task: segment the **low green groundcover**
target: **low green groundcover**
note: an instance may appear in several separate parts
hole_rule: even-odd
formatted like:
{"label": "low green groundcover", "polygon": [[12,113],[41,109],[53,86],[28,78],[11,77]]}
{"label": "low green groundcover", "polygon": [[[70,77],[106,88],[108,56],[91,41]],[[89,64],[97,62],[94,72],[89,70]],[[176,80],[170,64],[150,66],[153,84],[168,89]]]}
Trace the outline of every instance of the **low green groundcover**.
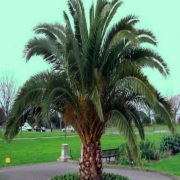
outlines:
{"label": "low green groundcover", "polygon": [[[63,174],[65,175],[56,176],[50,179],[51,180],[80,180],[80,175],[79,177],[78,173],[75,173],[71,174]],[[103,180],[131,180],[128,178],[120,175],[116,175],[112,173],[103,173]]]}

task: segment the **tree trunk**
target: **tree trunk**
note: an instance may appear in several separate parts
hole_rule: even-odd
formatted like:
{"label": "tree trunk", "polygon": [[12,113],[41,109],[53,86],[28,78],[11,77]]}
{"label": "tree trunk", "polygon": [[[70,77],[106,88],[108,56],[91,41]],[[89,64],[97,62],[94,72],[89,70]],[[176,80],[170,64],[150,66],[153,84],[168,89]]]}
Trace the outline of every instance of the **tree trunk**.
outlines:
{"label": "tree trunk", "polygon": [[102,164],[102,154],[100,141],[96,141],[95,143],[93,142],[84,142],[82,145],[81,155],[81,159],[79,164],[79,168],[80,178],[82,180],[102,180],[102,169],[103,171]]}

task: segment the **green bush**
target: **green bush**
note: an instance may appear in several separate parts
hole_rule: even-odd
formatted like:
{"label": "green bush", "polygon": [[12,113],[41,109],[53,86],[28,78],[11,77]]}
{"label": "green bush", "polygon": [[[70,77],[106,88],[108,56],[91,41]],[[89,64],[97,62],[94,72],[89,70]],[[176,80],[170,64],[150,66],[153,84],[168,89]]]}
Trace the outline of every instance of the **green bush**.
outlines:
{"label": "green bush", "polygon": [[155,117],[156,124],[165,124],[165,121],[162,119],[158,117]]}
{"label": "green bush", "polygon": [[175,134],[174,136],[175,140],[179,145],[180,147],[180,134]]}
{"label": "green bush", "polygon": [[124,156],[122,156],[121,158],[120,156],[119,163],[122,165],[129,165],[130,163],[128,158]]}
{"label": "green bush", "polygon": [[78,173],[69,174],[71,173],[67,174],[65,174],[58,176],[58,175],[50,179],[53,180],[80,180],[80,177]]}
{"label": "green bush", "polygon": [[146,116],[145,116],[142,121],[143,124],[146,125],[146,126],[151,124],[151,120],[150,117]]}
{"label": "green bush", "polygon": [[[151,160],[159,160],[160,158],[160,156],[159,149],[156,148],[154,142],[151,142],[147,140],[148,141],[141,141],[139,145],[140,149],[142,153],[141,159],[142,157],[142,159]],[[123,144],[122,144],[119,149],[119,163],[122,165],[126,165],[130,164],[132,165],[133,160],[131,152],[129,147],[127,143]]]}
{"label": "green bush", "polygon": [[151,142],[147,140],[148,141],[141,141],[139,145],[140,147],[140,149],[142,153],[142,159],[151,160],[159,160],[160,158],[159,150],[156,149],[154,142]]}
{"label": "green bush", "polygon": [[[65,175],[56,176],[50,179],[51,180],[80,180],[80,175],[79,177],[78,173],[75,173],[71,174],[63,174]],[[119,175],[116,175],[112,173],[103,173],[103,179],[101,180],[129,180],[129,178]]]}
{"label": "green bush", "polygon": [[127,143],[123,143],[125,144],[121,144],[119,150],[119,155],[118,153],[119,158],[117,159],[119,159],[119,163],[122,165],[126,165],[131,164],[129,163],[133,161],[133,160],[131,152],[129,147]]}
{"label": "green bush", "polygon": [[180,152],[180,135],[178,134],[174,136],[165,136],[162,140],[160,144],[160,150],[163,151],[171,151],[173,155],[174,155]]}

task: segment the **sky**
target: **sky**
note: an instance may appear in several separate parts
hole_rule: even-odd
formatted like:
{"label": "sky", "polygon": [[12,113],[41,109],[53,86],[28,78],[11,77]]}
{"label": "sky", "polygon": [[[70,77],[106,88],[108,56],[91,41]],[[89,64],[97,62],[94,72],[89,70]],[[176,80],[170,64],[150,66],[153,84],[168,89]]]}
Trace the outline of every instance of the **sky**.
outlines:
{"label": "sky", "polygon": [[[26,44],[29,40],[35,36],[32,29],[40,23],[59,23],[64,24],[63,15],[63,11],[68,12],[67,0],[0,0],[0,75],[4,72],[12,72],[18,81],[20,86],[21,86],[33,75],[51,68],[50,65],[43,61],[42,57],[32,57],[29,62],[26,62],[25,58],[23,58],[23,51]],[[155,49],[163,58],[168,65],[170,71],[170,75],[166,80],[158,71],[147,68],[142,71],[147,75],[150,82],[165,96],[168,94],[173,95],[180,94],[180,86],[179,82],[180,74],[180,58],[179,54],[180,50],[180,25],[179,21],[180,13],[179,9],[180,5],[180,0],[123,0],[123,4],[119,9],[110,25],[111,25],[128,15],[133,14],[139,17],[140,23],[135,27],[140,28],[148,29],[153,32],[157,39],[159,45]],[[92,0],[82,0],[84,4],[87,17]],[[93,1],[96,3],[96,0]]]}

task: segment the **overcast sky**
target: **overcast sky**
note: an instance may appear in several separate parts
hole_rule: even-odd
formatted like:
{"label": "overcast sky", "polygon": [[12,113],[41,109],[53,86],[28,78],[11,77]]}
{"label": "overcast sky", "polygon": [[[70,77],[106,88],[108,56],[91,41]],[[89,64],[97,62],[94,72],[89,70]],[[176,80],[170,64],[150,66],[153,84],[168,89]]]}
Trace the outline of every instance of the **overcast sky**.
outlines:
{"label": "overcast sky", "polygon": [[[58,22],[64,24],[63,15],[63,10],[68,11],[67,0],[1,0],[0,5],[0,24],[1,22],[0,31],[0,72],[7,71],[13,72],[21,85],[34,74],[50,68],[42,59],[41,57],[33,57],[27,64],[23,56],[23,50],[29,39],[34,37],[33,28],[40,23],[53,23]],[[180,14],[180,0],[123,0],[124,4],[119,9],[112,23],[119,21],[117,20],[130,14],[138,15],[140,21],[137,27],[148,29],[152,30],[158,41],[158,46],[156,50],[164,59],[168,64],[170,71],[170,75],[166,80],[156,71],[149,69],[144,70],[145,74],[147,74],[150,81],[164,96],[168,93],[174,94],[179,94],[180,90],[180,58],[179,54],[180,50],[180,24],[179,20]],[[82,0],[84,3],[87,15],[88,15],[90,6],[93,0]]]}

